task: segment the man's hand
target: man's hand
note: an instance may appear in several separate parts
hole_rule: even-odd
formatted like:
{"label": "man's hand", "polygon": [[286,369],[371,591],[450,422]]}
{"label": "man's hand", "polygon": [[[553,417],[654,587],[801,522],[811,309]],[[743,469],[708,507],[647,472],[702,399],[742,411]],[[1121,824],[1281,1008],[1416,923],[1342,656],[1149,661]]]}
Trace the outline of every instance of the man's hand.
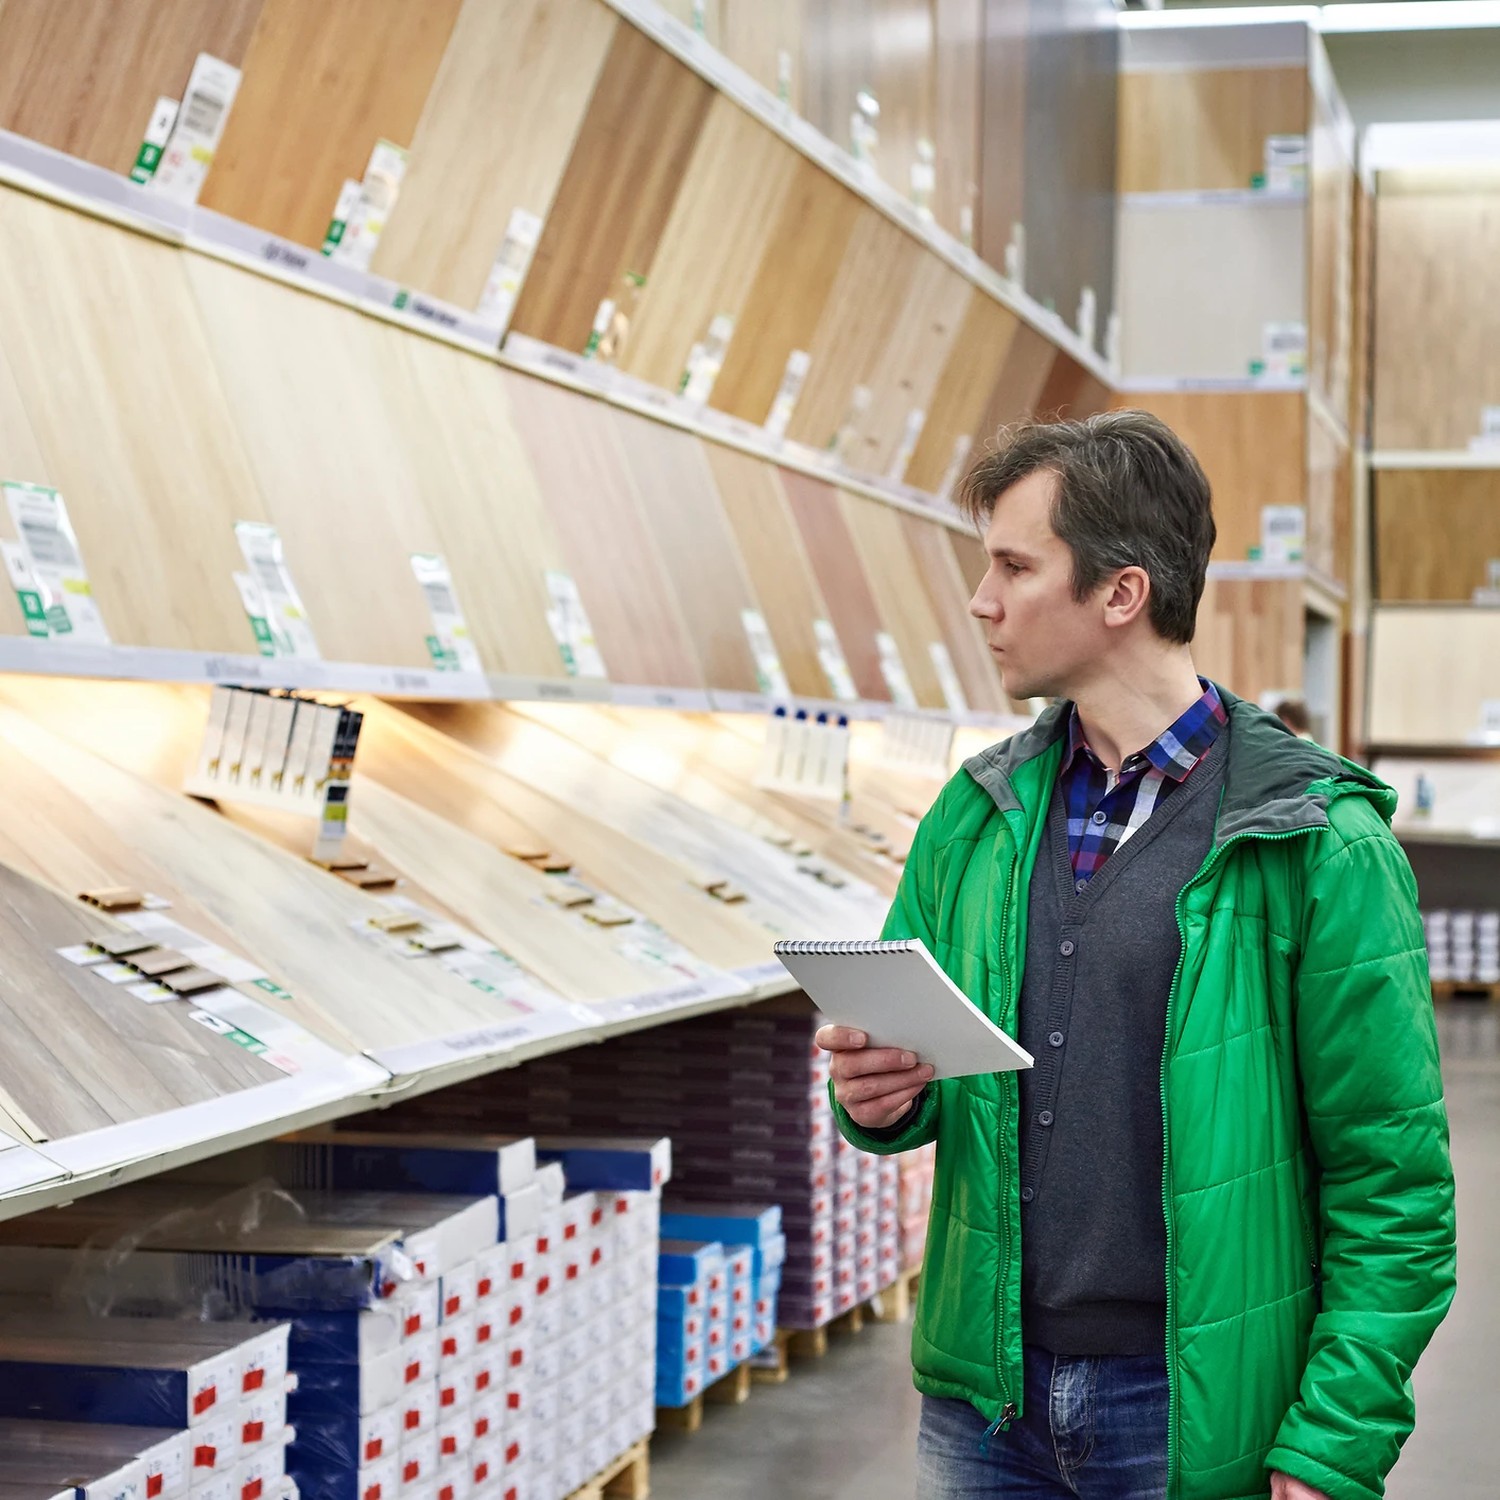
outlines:
{"label": "man's hand", "polygon": [[832,1054],[831,1067],[835,1097],[855,1122],[863,1128],[883,1129],[896,1123],[934,1075],[931,1066],[919,1065],[915,1054],[894,1049],[871,1049],[866,1034],[846,1027],[826,1026],[817,1031],[816,1045]]}
{"label": "man's hand", "polygon": [[1331,1500],[1325,1493],[1283,1473],[1273,1472],[1271,1478],[1271,1500]]}

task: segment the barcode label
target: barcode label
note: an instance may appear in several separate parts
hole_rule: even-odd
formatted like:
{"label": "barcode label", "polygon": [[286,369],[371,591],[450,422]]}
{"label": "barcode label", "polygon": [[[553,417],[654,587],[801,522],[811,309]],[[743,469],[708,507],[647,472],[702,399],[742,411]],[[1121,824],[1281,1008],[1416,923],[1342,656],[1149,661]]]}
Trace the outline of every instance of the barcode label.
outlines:
{"label": "barcode label", "polygon": [[185,129],[198,135],[213,136],[217,134],[227,107],[226,99],[195,91],[185,102],[181,116]]}
{"label": "barcode label", "polygon": [[456,615],[458,611],[457,601],[450,586],[440,582],[427,582],[422,587],[430,610],[436,615]]}
{"label": "barcode label", "polygon": [[75,570],[81,567],[81,560],[67,538],[52,526],[24,516],[18,521],[21,538],[36,567]]}

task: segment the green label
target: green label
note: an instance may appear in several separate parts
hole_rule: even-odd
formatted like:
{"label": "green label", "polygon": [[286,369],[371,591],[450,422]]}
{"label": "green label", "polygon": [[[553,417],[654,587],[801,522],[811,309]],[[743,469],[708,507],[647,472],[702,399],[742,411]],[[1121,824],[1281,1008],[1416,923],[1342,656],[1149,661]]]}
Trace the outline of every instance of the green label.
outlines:
{"label": "green label", "polygon": [[577,676],[579,671],[576,657],[570,645],[560,642],[559,649],[561,658],[568,676]]}
{"label": "green label", "polygon": [[251,614],[247,616],[256,640],[260,655],[264,657],[273,657],[277,654],[274,635],[267,620],[263,617]]}
{"label": "green label", "polygon": [[227,1039],[255,1055],[262,1055],[269,1050],[266,1045],[251,1035],[235,1027],[225,1034]]}
{"label": "green label", "polygon": [[1265,360],[1258,358],[1250,360],[1248,365],[1249,373],[1252,378],[1258,378],[1264,375],[1266,370]]}
{"label": "green label", "polygon": [[155,173],[161,161],[163,152],[162,147],[143,141],[130,174],[131,180],[141,185],[148,183]]}
{"label": "green label", "polygon": [[291,993],[267,978],[261,977],[250,981],[251,984],[278,999],[285,1001],[292,1001],[294,997]]}
{"label": "green label", "polygon": [[331,255],[334,249],[341,243],[347,228],[346,221],[335,218],[330,223],[321,247],[321,253],[325,256]]}
{"label": "green label", "polygon": [[1266,177],[1264,172],[1256,172],[1251,175],[1250,182],[1250,186],[1252,190],[1264,190],[1266,186]]}
{"label": "green label", "polygon": [[410,298],[410,294],[408,290],[403,288],[398,291],[392,302],[392,307],[398,311],[404,311],[408,305]]}
{"label": "green label", "polygon": [[457,652],[446,649],[440,638],[434,635],[429,635],[425,638],[430,657],[435,668],[440,671],[460,671],[460,665]]}
{"label": "green label", "polygon": [[46,610],[45,614],[50,633],[56,635],[64,635],[71,634],[73,630],[73,625],[65,606],[57,603]]}
{"label": "green label", "polygon": [[50,634],[46,612],[40,593],[27,589],[17,589],[16,593],[22,611],[28,634],[35,637],[45,638]]}

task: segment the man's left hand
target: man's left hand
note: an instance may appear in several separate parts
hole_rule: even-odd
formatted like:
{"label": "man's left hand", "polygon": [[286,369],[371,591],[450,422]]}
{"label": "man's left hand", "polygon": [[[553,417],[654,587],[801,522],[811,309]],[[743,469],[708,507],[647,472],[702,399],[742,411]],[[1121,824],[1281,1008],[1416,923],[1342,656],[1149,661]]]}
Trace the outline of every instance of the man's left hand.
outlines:
{"label": "man's left hand", "polygon": [[1270,1500],[1331,1500],[1325,1493],[1283,1473],[1273,1472],[1271,1482],[1271,1493]]}

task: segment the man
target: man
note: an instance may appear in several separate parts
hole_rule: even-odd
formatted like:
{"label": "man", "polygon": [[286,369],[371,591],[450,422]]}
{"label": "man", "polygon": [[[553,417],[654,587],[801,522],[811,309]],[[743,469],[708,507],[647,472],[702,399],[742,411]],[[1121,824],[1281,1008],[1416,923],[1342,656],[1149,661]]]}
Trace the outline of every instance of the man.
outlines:
{"label": "man", "polygon": [[1452,1177],[1423,937],[1411,872],[1388,826],[1395,794],[1365,771],[1289,734],[1276,719],[1197,676],[1189,649],[1215,531],[1208,483],[1190,451],[1153,416],[1121,411],[1080,422],[1023,426],[969,475],[964,500],[992,559],[973,601],[1012,698],[1061,698],[1032,728],[968,761],[919,827],[885,936],[922,938],[955,983],[1034,1055],[1032,1071],[931,1082],[913,1054],[869,1047],[861,1033],[824,1027],[841,1130],[857,1147],[886,1154],[938,1141],[937,1181],[912,1352],[923,1406],[918,1449],[921,1500],[1022,1496],[1065,1500],[1376,1500],[1413,1422],[1411,1370],[1452,1299],[1455,1263]]}

